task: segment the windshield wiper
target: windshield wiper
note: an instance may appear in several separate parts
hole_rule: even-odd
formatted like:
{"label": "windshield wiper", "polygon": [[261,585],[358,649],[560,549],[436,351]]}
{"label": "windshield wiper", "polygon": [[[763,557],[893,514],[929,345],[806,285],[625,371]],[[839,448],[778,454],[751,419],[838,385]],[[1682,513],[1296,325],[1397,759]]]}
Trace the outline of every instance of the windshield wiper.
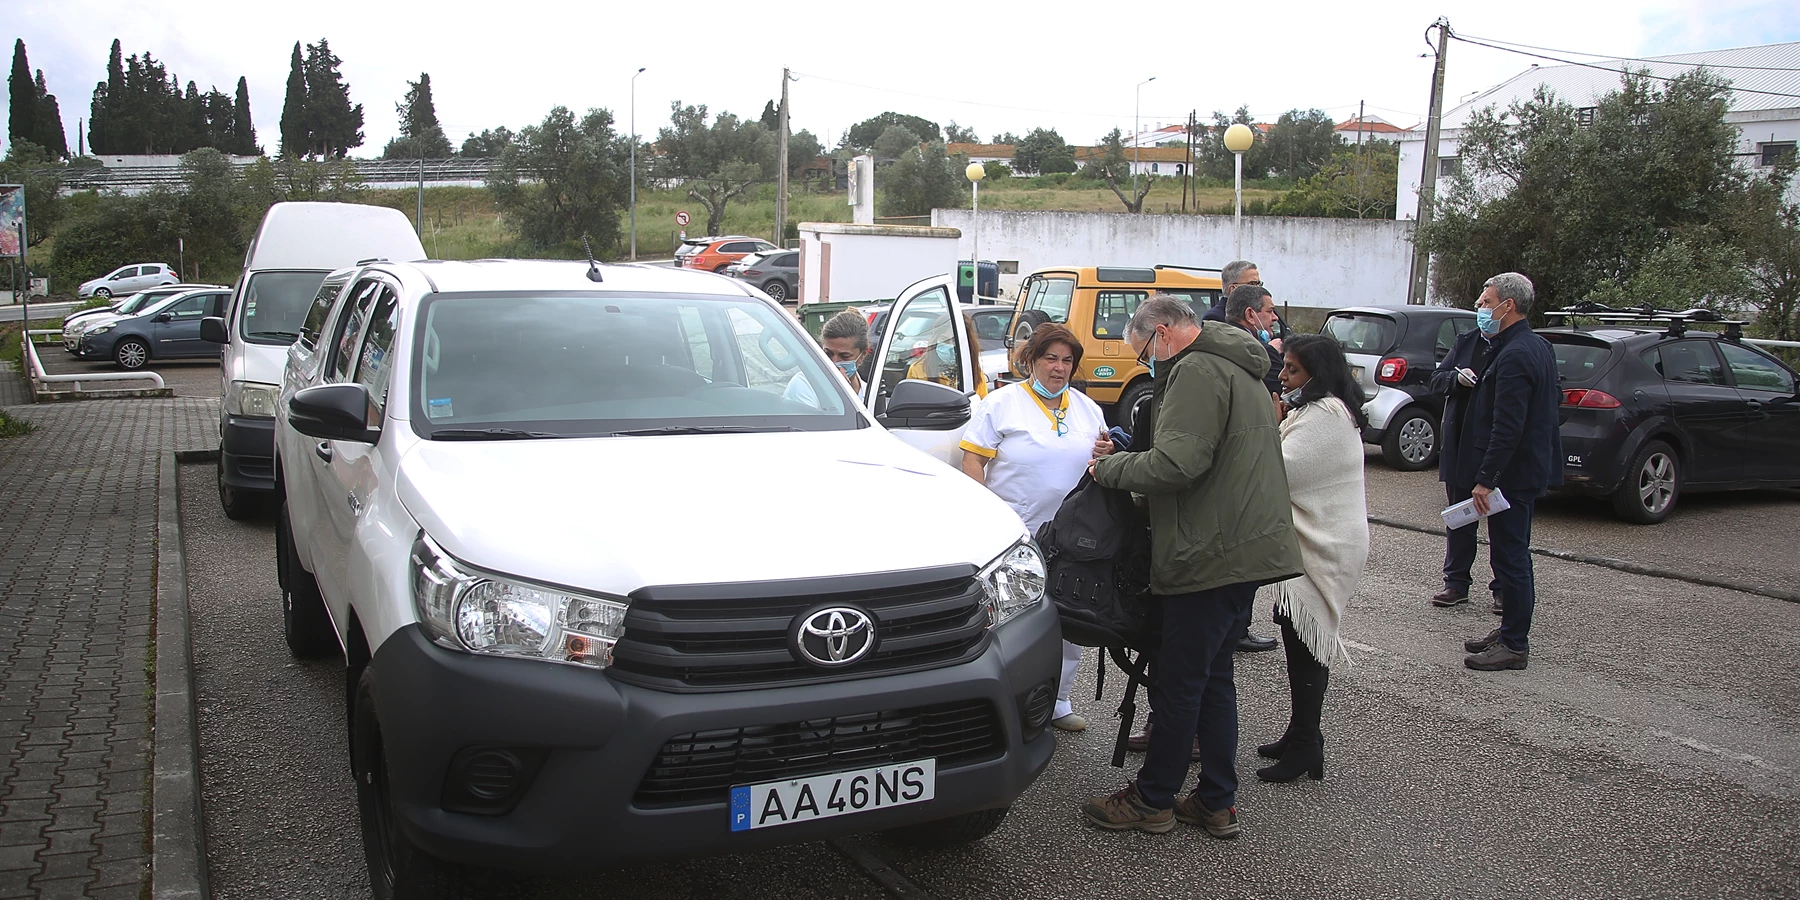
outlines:
{"label": "windshield wiper", "polygon": [[430,438],[434,440],[509,440],[566,437],[557,433],[524,430],[500,427],[488,428],[457,428],[439,429],[432,432]]}
{"label": "windshield wiper", "polygon": [[253,338],[277,338],[290,341],[297,340],[300,333],[287,331],[258,331],[249,333],[246,337]]}
{"label": "windshield wiper", "polygon": [[687,426],[670,426],[612,432],[616,436],[650,436],[696,434],[724,434],[747,433],[790,432],[801,430],[791,426],[708,426],[685,425]]}

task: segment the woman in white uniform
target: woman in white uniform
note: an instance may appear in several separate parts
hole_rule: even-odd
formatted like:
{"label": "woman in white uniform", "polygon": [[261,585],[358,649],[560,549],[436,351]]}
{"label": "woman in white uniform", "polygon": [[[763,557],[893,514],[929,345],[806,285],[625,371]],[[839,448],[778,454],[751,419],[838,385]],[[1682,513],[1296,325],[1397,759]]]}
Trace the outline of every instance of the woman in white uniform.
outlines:
{"label": "woman in white uniform", "polygon": [[[964,472],[993,491],[1016,511],[1032,534],[1053,516],[1066,495],[1077,485],[1092,458],[1113,452],[1101,409],[1084,394],[1067,388],[1084,352],[1078,339],[1064,325],[1044,324],[1035,329],[1019,355],[1031,378],[993,391],[977,409],[961,441]],[[1068,732],[1086,729],[1087,721],[1073,712],[1070,695],[1082,648],[1064,641],[1061,677],[1051,725]]]}

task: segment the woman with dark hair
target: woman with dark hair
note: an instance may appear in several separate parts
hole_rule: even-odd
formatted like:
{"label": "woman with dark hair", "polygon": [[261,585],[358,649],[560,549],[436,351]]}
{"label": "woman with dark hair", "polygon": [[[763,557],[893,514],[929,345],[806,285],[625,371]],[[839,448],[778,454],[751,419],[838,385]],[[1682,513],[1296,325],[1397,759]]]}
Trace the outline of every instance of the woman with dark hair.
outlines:
{"label": "woman with dark hair", "polygon": [[1291,713],[1287,730],[1277,742],[1258,747],[1258,754],[1278,761],[1257,771],[1260,780],[1285,783],[1305,774],[1316,781],[1324,776],[1322,707],[1331,669],[1349,661],[1338,631],[1343,610],[1359,586],[1366,563],[1369,544],[1361,433],[1363,400],[1339,345],[1326,335],[1302,335],[1286,341],[1280,378],[1285,392],[1276,400],[1294,524],[1302,555],[1303,575],[1278,584],[1275,617],[1282,629],[1290,687]]}

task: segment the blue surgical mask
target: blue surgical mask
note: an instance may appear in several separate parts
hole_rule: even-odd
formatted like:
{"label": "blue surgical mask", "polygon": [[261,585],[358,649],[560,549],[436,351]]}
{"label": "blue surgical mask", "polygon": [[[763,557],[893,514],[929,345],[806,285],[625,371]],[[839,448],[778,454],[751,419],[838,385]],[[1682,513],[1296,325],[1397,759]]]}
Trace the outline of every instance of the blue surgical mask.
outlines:
{"label": "blue surgical mask", "polygon": [[1499,332],[1499,323],[1495,320],[1491,309],[1486,307],[1476,309],[1476,323],[1479,329],[1483,334],[1491,336]]}
{"label": "blue surgical mask", "polygon": [[1063,396],[1067,388],[1067,384],[1053,392],[1048,390],[1040,381],[1033,379],[1031,382],[1032,389],[1041,397],[1047,400],[1055,400]]}
{"label": "blue surgical mask", "polygon": [[835,364],[842,372],[847,379],[857,376],[857,362],[853,360],[847,361],[837,361]]}
{"label": "blue surgical mask", "polygon": [[1272,340],[1272,336],[1269,330],[1265,329],[1261,329],[1256,333],[1260,341],[1266,344]]}
{"label": "blue surgical mask", "polygon": [[943,343],[936,346],[937,357],[942,364],[946,366],[952,366],[955,362],[955,349],[953,345],[947,343]]}

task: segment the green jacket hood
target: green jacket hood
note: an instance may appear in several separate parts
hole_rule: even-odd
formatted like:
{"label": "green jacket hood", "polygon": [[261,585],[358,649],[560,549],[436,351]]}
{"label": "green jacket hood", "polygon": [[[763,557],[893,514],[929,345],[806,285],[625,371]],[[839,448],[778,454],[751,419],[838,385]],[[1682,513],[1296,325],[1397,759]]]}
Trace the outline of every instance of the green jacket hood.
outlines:
{"label": "green jacket hood", "polygon": [[1211,354],[1230,362],[1253,376],[1260,382],[1268,373],[1270,366],[1270,358],[1264,345],[1253,335],[1244,329],[1226,322],[1210,321],[1203,323],[1201,333],[1187,349]]}

